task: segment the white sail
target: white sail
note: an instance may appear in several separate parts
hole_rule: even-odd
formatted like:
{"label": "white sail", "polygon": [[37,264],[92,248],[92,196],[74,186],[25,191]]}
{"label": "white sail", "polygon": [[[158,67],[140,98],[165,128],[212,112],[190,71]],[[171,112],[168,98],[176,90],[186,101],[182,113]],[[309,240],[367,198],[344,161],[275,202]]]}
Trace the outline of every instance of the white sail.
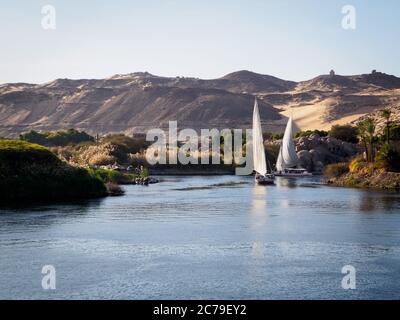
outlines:
{"label": "white sail", "polygon": [[267,172],[264,145],[261,123],[258,106],[257,99],[255,101],[253,115],[253,156],[254,170],[259,174],[264,176]]}
{"label": "white sail", "polygon": [[295,147],[293,140],[293,132],[292,117],[290,117],[286,127],[285,133],[282,142],[276,165],[277,172],[282,171],[287,168],[292,168],[298,166],[299,160],[296,152]]}

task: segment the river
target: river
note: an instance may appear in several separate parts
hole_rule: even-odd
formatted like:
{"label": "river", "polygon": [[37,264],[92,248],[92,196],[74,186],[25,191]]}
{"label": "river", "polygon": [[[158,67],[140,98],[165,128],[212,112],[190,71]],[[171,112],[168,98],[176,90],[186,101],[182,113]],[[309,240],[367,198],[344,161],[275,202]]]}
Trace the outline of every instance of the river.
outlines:
{"label": "river", "polygon": [[[278,178],[276,186],[256,187],[251,177],[221,176],[200,176],[196,177],[163,177],[161,183],[149,186],[125,186],[125,196],[76,203],[0,209],[0,299],[400,299],[400,194],[330,187],[323,184],[319,178],[290,179]],[[56,290],[42,289],[42,268],[45,264],[54,266],[56,273]],[[356,290],[342,289],[342,268],[347,265],[354,266]]]}

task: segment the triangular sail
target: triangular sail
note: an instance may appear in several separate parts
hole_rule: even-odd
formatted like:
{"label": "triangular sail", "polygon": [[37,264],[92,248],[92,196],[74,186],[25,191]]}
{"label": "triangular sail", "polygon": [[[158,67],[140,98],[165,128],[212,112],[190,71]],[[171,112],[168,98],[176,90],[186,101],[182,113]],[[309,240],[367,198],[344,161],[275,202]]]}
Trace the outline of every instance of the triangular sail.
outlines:
{"label": "triangular sail", "polygon": [[292,117],[290,117],[286,127],[285,133],[282,142],[276,165],[277,171],[282,171],[287,168],[292,168],[298,166],[299,160],[296,152],[295,147],[293,140],[293,124]]}
{"label": "triangular sail", "polygon": [[255,101],[253,115],[253,154],[254,170],[259,174],[264,176],[267,172],[264,145],[261,123],[258,106],[257,99]]}

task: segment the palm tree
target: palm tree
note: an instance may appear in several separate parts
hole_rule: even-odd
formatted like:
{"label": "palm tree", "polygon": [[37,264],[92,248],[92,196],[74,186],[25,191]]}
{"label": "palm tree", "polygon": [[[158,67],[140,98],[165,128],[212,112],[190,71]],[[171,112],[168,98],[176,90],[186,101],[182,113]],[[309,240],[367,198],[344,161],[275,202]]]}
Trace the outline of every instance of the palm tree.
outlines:
{"label": "palm tree", "polygon": [[390,142],[390,123],[391,111],[388,109],[384,109],[381,111],[381,115],[383,119],[384,117],[386,124],[386,138],[388,145]]}
{"label": "palm tree", "polygon": [[376,128],[376,124],[374,119],[372,118],[368,118],[364,121],[366,121],[366,132],[368,136],[368,140],[370,149],[369,156],[370,154],[370,158],[369,161],[371,162],[373,161],[375,156],[374,143],[375,136],[374,136]]}
{"label": "palm tree", "polygon": [[366,118],[358,123],[358,125],[357,125],[360,138],[360,139],[363,143],[365,149],[367,161],[372,162],[374,159],[374,144],[375,136],[376,124],[374,119],[372,118]]}
{"label": "palm tree", "polygon": [[366,132],[366,127],[365,120],[363,120],[357,123],[357,129],[359,138],[362,143],[364,148],[365,154],[367,160],[369,159],[369,155],[367,143]]}

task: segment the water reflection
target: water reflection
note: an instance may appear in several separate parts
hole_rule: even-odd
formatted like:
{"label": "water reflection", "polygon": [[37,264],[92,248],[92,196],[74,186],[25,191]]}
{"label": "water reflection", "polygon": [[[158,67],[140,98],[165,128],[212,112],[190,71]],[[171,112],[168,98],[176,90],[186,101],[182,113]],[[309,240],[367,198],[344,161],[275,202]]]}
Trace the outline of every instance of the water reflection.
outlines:
{"label": "water reflection", "polygon": [[400,211],[400,198],[397,196],[399,195],[394,193],[392,194],[382,194],[381,200],[382,206],[385,211],[389,213],[394,213]]}
{"label": "water reflection", "polygon": [[296,188],[298,185],[298,179],[291,178],[277,177],[276,180],[276,185],[279,189],[279,187],[292,188]]}
{"label": "water reflection", "polygon": [[74,211],[79,210],[82,208],[89,208],[93,207],[100,206],[105,199],[106,198],[99,198],[97,199],[80,199],[73,201],[57,201],[51,204],[44,202],[39,202],[31,203],[27,202],[19,203],[4,204],[0,204],[0,214],[5,213],[17,213],[38,212],[51,211],[55,209],[55,208],[59,211],[64,208],[70,211],[70,210]]}
{"label": "water reflection", "polygon": [[260,240],[263,239],[263,234],[265,231],[265,226],[267,222],[267,199],[268,187],[264,186],[255,185],[252,190],[252,195],[250,221],[250,228],[252,231],[252,235],[255,240],[252,244],[251,251],[251,255],[256,258],[264,258],[264,242]]}
{"label": "water reflection", "polygon": [[9,205],[6,207],[0,207],[0,212],[1,222],[0,227],[5,228],[11,225],[17,226],[18,225],[37,225],[48,226],[70,221],[91,212],[95,211],[102,206],[104,199],[93,199],[91,200],[80,200],[68,203],[60,202],[53,204],[30,204]]}
{"label": "water reflection", "polygon": [[388,213],[392,213],[396,212],[400,210],[400,200],[397,194],[393,193],[394,194],[380,192],[364,191],[360,191],[361,195],[354,197],[351,202],[351,206],[356,210],[360,212],[367,213],[382,213],[380,212]]}
{"label": "water reflection", "polygon": [[260,241],[256,241],[252,243],[251,254],[254,258],[258,258],[258,259],[266,257],[265,256],[265,249],[264,242]]}
{"label": "water reflection", "polygon": [[253,189],[252,202],[251,214],[253,225],[257,227],[259,226],[260,227],[264,226],[266,220],[267,208],[267,189],[265,186],[261,186],[255,185]]}
{"label": "water reflection", "polygon": [[371,197],[364,194],[359,200],[359,205],[358,210],[362,212],[372,212],[376,210],[377,208],[377,204],[378,202],[376,201],[377,199]]}

